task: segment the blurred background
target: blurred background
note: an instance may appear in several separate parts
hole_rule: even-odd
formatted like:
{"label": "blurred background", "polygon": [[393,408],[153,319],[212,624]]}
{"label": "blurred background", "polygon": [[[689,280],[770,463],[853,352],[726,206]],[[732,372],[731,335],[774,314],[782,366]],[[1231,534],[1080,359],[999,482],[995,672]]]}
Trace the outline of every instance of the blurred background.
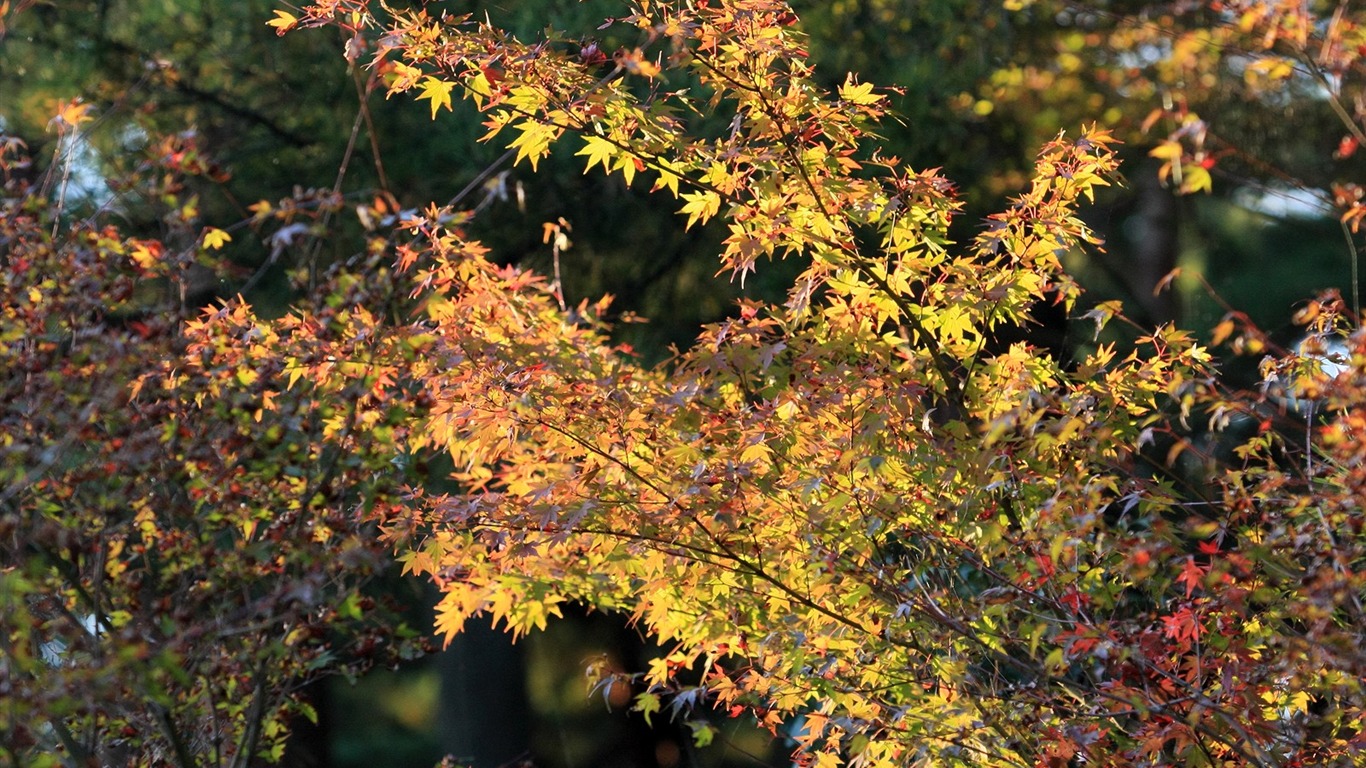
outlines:
{"label": "blurred background", "polygon": [[[1293,344],[1295,303],[1331,287],[1350,293],[1355,247],[1329,206],[1332,184],[1363,170],[1349,151],[1331,162],[1340,129],[1313,84],[1269,98],[1233,65],[1217,64],[1194,81],[1174,62],[1183,18],[1154,3],[1036,4],[1024,12],[973,0],[804,0],[795,3],[821,81],[832,86],[854,71],[862,81],[903,87],[894,101],[899,119],[880,127],[886,150],[915,168],[942,167],[964,196],[957,239],[964,240],[1026,183],[1036,147],[1059,132],[1097,121],[1127,141],[1126,182],[1085,214],[1107,241],[1106,253],[1075,254],[1068,265],[1089,290],[1088,301],[1122,298],[1132,316],[1148,326],[1173,321],[1206,336],[1231,305],[1246,313],[1279,343]],[[205,222],[248,222],[254,205],[339,185],[348,202],[383,200],[401,209],[449,199],[479,175],[503,150],[477,141],[480,120],[467,104],[433,121],[426,106],[365,91],[366,69],[348,66],[337,30],[300,31],[280,38],[265,23],[280,4],[270,0],[76,0],[14,5],[0,39],[0,133],[26,141],[36,157],[52,162],[59,151],[76,152],[70,195],[90,208],[114,211],[130,235],[158,233],[154,206],[127,199],[115,181],[165,136],[204,161],[197,198]],[[515,645],[494,628],[472,627],[448,649],[402,667],[313,686],[320,723],[300,729],[286,759],[292,766],[433,766],[447,753],[476,766],[782,766],[789,748],[742,720],[718,720],[717,740],[701,750],[662,713],[650,724],[629,709],[629,690],[591,690],[583,670],[598,659],[621,671],[640,670],[656,650],[616,616],[573,614]],[[562,255],[563,290],[571,303],[612,293],[616,309],[651,321],[621,324],[617,332],[645,361],[667,361],[671,345],[688,345],[701,324],[724,319],[740,295],[777,296],[796,265],[772,265],[744,288],[714,276],[716,231],[685,231],[671,204],[645,194],[649,184],[585,173],[568,144],[534,176],[525,168],[494,175],[465,204],[480,207],[467,232],[491,247],[496,259],[548,272],[552,267],[540,224],[562,218],[571,225],[573,246]],[[623,42],[605,21],[627,14],[623,4],[606,0],[427,3],[430,9],[484,15],[529,41],[560,29],[560,40],[610,51]],[[1147,122],[1175,96],[1212,123],[1213,192],[1179,197],[1162,182],[1148,153],[1172,126]],[[257,307],[283,312],[294,291],[271,235],[236,237],[229,252],[238,269],[226,279],[209,278],[194,300],[205,303],[243,291]],[[97,119],[74,149],[61,149],[48,127],[56,104],[78,96],[94,106]],[[1063,353],[1093,340],[1043,308],[1028,333]],[[432,592],[395,575],[383,588],[409,606],[416,625],[428,624]],[[362,247],[364,223],[341,216],[326,241],[332,259]],[[363,98],[370,112],[344,173],[339,172]],[[1153,289],[1179,267],[1168,291]],[[1245,367],[1251,384],[1256,361],[1228,362]]]}

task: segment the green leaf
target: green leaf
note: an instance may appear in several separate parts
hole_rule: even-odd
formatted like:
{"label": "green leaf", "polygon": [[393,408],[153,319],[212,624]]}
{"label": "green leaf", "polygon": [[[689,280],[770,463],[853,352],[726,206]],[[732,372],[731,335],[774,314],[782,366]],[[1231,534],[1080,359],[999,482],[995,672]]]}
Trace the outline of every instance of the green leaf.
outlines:
{"label": "green leaf", "polygon": [[659,711],[661,706],[660,697],[656,694],[646,692],[637,695],[635,703],[633,707],[633,711],[641,712],[647,724],[652,725],[651,719],[653,714]]}
{"label": "green leaf", "polygon": [[701,721],[690,721],[688,725],[692,732],[694,746],[701,748],[707,747],[713,742],[716,732],[714,728],[708,723]]}

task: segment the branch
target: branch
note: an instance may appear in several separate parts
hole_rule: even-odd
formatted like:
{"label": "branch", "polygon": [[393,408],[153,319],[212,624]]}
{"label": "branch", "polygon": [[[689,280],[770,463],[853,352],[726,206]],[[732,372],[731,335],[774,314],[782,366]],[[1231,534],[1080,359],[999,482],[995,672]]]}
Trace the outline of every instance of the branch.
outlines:
{"label": "branch", "polygon": [[170,743],[176,758],[176,762],[179,768],[197,768],[198,764],[171,720],[171,713],[165,706],[155,702],[150,705],[155,718],[163,733]]}

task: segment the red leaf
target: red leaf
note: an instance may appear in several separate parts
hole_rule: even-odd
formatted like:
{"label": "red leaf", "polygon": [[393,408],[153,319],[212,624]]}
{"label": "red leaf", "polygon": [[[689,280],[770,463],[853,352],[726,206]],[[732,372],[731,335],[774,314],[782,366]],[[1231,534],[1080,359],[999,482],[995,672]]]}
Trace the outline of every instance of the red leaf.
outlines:
{"label": "red leaf", "polygon": [[1203,629],[1198,618],[1189,606],[1184,606],[1174,614],[1162,618],[1165,635],[1181,644],[1185,645],[1198,640]]}
{"label": "red leaf", "polygon": [[1046,581],[1052,577],[1055,573],[1056,569],[1050,556],[1046,554],[1037,554],[1034,559],[1041,573],[1041,581]]}
{"label": "red leaf", "polygon": [[1188,556],[1186,563],[1183,567],[1180,575],[1176,580],[1186,585],[1186,597],[1190,597],[1193,593],[1194,589],[1202,584],[1207,569],[1197,564],[1192,556]]}
{"label": "red leaf", "polygon": [[1067,590],[1058,600],[1070,609],[1074,613],[1080,613],[1082,607],[1089,602],[1089,597],[1077,591],[1076,586],[1069,586]]}

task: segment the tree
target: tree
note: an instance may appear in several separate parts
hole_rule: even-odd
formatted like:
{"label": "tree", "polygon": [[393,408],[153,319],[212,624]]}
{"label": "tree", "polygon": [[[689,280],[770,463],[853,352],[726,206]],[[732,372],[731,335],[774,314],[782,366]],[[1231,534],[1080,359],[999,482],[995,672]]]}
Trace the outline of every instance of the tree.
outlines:
{"label": "tree", "polygon": [[[1363,354],[1344,355],[1334,376],[1310,352],[1267,363],[1280,400],[1223,388],[1209,351],[1172,326],[1149,331],[1129,350],[1096,343],[1066,359],[998,336],[1042,301],[1073,308],[1081,293],[1058,257],[1095,239],[1075,212],[1115,171],[1112,137],[1100,129],[1045,144],[1030,188],[969,244],[950,243],[951,185],[933,172],[906,170],[871,138],[885,94],[850,77],[832,93],[814,84],[794,15],[780,2],[637,3],[613,22],[640,34],[612,57],[553,38],[527,44],[476,18],[397,10],[383,22],[364,0],[332,0],[280,18],[280,28],[329,23],[382,29],[373,60],[394,92],[415,90],[437,116],[464,92],[517,161],[536,167],[556,141],[577,141],[588,168],[652,179],[656,191],[676,196],[690,225],[720,218],[728,231],[718,259],[741,282],[764,256],[805,259],[784,303],[742,302],[738,318],[709,327],[666,368],[644,369],[603,333],[600,303],[568,308],[554,288],[523,272],[497,267],[432,210],[396,254],[424,297],[421,359],[389,363],[422,384],[433,410],[413,441],[450,453],[462,492],[428,496],[384,525],[408,570],[430,575],[444,592],[436,625],[448,637],[482,613],[519,634],[544,625],[567,601],[624,613],[672,649],[634,678],[639,711],[747,713],[799,742],[798,759],[816,765],[1152,763],[1278,765],[1350,762],[1361,747],[1360,577],[1359,434]],[[1362,350],[1356,310],[1327,295],[1302,316],[1316,340],[1352,331],[1347,349]],[[1278,432],[1274,412],[1289,401],[1311,416],[1294,432]],[[1122,313],[1110,302],[1084,313],[1099,332]],[[732,118],[717,131],[700,114]]]}
{"label": "tree", "polygon": [[[1185,290],[1153,294],[1152,288],[1179,263],[1179,252],[1196,253],[1188,273],[1208,258],[1207,280],[1236,301],[1239,311],[1254,313],[1273,326],[1287,324],[1289,303],[1328,286],[1361,288],[1356,262],[1359,236],[1335,226],[1330,218],[1351,213],[1363,157],[1356,153],[1363,117],[1352,96],[1360,87],[1359,19],[1345,7],[1330,3],[1055,3],[1046,1],[1013,3],[1031,23],[1051,25],[1054,31],[1028,55],[1014,56],[960,97],[963,106],[1018,122],[1020,132],[1038,141],[1071,122],[1094,118],[1125,141],[1154,168],[1132,161],[1125,167],[1140,200],[1138,216],[1113,232],[1111,256],[1094,259],[1127,294],[1130,310],[1158,322],[1176,318],[1179,298],[1190,314],[1186,322],[1213,322],[1227,310],[1205,296],[1204,286],[1192,278],[1176,281]],[[1341,257],[1304,266],[1287,281],[1270,263],[1256,267],[1248,252],[1258,248],[1247,235],[1279,227],[1295,230],[1300,258],[1318,236],[1313,227],[1285,227],[1286,219],[1324,217],[1324,243]],[[1294,283],[1299,295],[1267,295],[1265,285]],[[1307,277],[1304,269],[1335,270],[1333,276]],[[1267,214],[1280,208],[1297,214]],[[1285,246],[1270,251],[1283,257]]]}
{"label": "tree", "polygon": [[[194,199],[179,183],[173,157],[148,158],[150,197],[171,201],[166,241],[125,237],[114,227],[71,216],[62,206],[63,181],[32,188],[10,170],[26,162],[18,142],[5,143],[0,266],[0,416],[4,437],[0,447],[0,680],[0,755],[11,765],[246,765],[280,757],[290,717],[317,718],[298,690],[323,674],[349,673],[421,651],[426,643],[365,587],[388,563],[368,515],[375,509],[398,503],[403,477],[394,425],[415,411],[409,402],[382,418],[375,406],[359,407],[383,382],[363,383],[362,363],[344,362],[358,377],[337,390],[307,380],[285,387],[301,366],[354,357],[363,346],[355,341],[397,296],[381,269],[369,269],[367,283],[340,273],[321,283],[314,312],[247,329],[230,351],[206,329],[246,313],[238,304],[199,317],[186,301],[189,284],[232,236],[220,229],[197,226]],[[72,102],[53,122],[65,142],[89,119],[88,106]],[[318,346],[330,337],[340,346],[330,351]]]}
{"label": "tree", "polygon": [[[826,89],[814,77],[797,16],[777,0],[638,1],[612,13],[605,32],[623,41],[613,52],[569,33],[522,41],[482,17],[344,0],[276,12],[274,28],[335,25],[391,95],[414,90],[434,118],[468,98],[509,161],[535,171],[563,143],[595,168],[675,201],[688,225],[720,228],[719,265],[742,285],[784,258],[795,276],[783,300],[746,299],[663,367],[647,367],[609,334],[607,300],[571,302],[560,284],[498,262],[463,230],[473,206],[463,199],[374,227],[363,252],[316,300],[273,320],[234,300],[143,349],[141,315],[116,328],[121,297],[183,285],[190,261],[227,237],[186,215],[161,246],[80,224],[62,241],[21,193],[6,219],[21,258],[7,260],[11,357],[17,401],[61,405],[14,410],[20,445],[10,546],[20,567],[3,570],[13,621],[3,661],[25,687],[4,725],[60,757],[109,759],[123,737],[150,759],[245,762],[269,749],[292,683],[323,657],[318,644],[282,642],[265,651],[226,643],[201,676],[177,677],[183,642],[263,614],[264,625],[344,628],[356,573],[334,548],[372,544],[339,508],[377,524],[407,570],[430,578],[442,591],[436,627],[447,639],[479,615],[521,634],[546,625],[568,603],[624,614],[667,649],[637,672],[600,671],[608,694],[627,686],[645,717],[683,717],[700,745],[715,737],[712,716],[748,717],[794,741],[803,765],[1332,764],[1359,761],[1363,737],[1361,462],[1366,355],[1359,308],[1330,292],[1304,307],[1302,350],[1264,360],[1264,386],[1248,393],[1225,384],[1211,351],[1174,326],[1140,330],[1132,344],[1105,335],[1127,319],[1116,302],[1089,306],[1060,259],[1098,242],[1077,210],[1115,178],[1115,139],[1102,128],[1046,141],[1028,187],[972,240],[952,241],[961,205],[941,174],[906,168],[876,136],[889,93],[848,74]],[[168,361],[97,398],[69,374],[117,345],[75,346],[90,330],[134,347],[120,364]],[[1096,332],[1090,343],[1053,351],[1011,335],[1041,303],[1059,306]],[[241,602],[192,602],[169,628],[143,598],[146,580],[227,587]],[[412,465],[432,451],[451,460],[455,488],[443,493],[413,485],[400,500],[392,465]],[[112,470],[93,473],[67,427],[73,413],[108,414],[91,452]],[[151,445],[170,486],[126,483],[129,443]],[[1213,336],[1260,355],[1267,336],[1233,311]],[[337,585],[330,610],[300,612],[293,584]],[[47,283],[34,276],[89,273],[84,266],[145,281]],[[249,669],[260,706],[219,708]],[[566,224],[549,220],[538,232],[553,257],[567,246]],[[257,204],[257,221],[291,225],[298,208]],[[116,682],[89,706],[67,694],[92,679]],[[278,542],[254,548],[274,508],[286,509]],[[51,499],[102,498],[75,517]],[[1166,175],[1192,178],[1184,143]],[[284,455],[256,455],[261,438],[282,440]],[[108,659],[128,660],[131,673],[103,677]],[[57,126],[78,125],[85,114],[74,104]],[[43,662],[45,632],[66,633]],[[104,522],[131,513],[123,539]],[[317,216],[346,205],[323,194]],[[208,545],[227,545],[230,557],[206,558]],[[1332,28],[1355,29],[1345,8]]]}

